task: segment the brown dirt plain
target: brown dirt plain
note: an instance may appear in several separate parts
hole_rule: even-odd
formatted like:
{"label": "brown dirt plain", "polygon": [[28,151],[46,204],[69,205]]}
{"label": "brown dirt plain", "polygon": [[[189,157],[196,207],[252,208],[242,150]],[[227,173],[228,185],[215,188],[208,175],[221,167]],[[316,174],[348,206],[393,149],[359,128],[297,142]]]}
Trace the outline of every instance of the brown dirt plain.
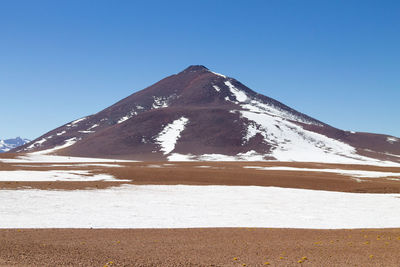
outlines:
{"label": "brown dirt plain", "polygon": [[[267,266],[400,266],[400,229],[327,230],[237,228],[204,228],[200,229],[0,229],[0,266]],[[266,171],[242,168],[246,166],[284,166],[314,168],[332,168],[379,171],[400,172],[399,168],[352,165],[276,162],[190,162],[183,163],[148,162],[117,163],[123,167],[104,167],[82,166],[50,167],[36,163],[0,163],[0,170],[89,170],[95,173],[109,173],[120,179],[128,179],[132,182],[0,182],[0,189],[18,189],[28,187],[32,188],[73,190],[88,188],[105,188],[122,184],[171,184],[216,185],[247,185],[270,186],[364,193],[400,193],[400,182],[382,178],[364,179],[360,183],[350,177],[336,174],[313,172],[281,171]],[[12,157],[12,155],[2,155],[1,157]]]}
{"label": "brown dirt plain", "polygon": [[85,229],[0,229],[0,266],[269,266],[400,266],[400,229],[370,230],[315,230],[293,229],[217,228],[201,229],[141,229],[130,230],[100,229],[95,230]]}

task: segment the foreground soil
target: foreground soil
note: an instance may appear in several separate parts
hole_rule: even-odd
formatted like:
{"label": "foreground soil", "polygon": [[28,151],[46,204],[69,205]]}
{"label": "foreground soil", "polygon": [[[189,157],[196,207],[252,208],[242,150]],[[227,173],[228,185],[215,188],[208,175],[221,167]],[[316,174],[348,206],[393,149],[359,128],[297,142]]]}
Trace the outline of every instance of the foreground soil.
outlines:
{"label": "foreground soil", "polygon": [[290,229],[212,228],[208,229],[145,229],[141,230],[89,229],[0,229],[0,266],[266,266],[400,266],[400,229],[370,230],[314,230]]}

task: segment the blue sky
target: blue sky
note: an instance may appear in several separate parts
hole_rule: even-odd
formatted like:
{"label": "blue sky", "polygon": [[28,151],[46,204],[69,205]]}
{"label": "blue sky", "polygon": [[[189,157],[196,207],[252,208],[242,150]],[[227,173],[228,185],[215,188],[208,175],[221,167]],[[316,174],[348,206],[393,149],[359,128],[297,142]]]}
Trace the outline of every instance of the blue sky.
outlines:
{"label": "blue sky", "polygon": [[317,1],[241,1],[237,0],[167,1],[78,0],[42,1],[1,0],[0,8],[0,139],[18,136],[34,138],[67,122],[97,112],[121,99],[193,64],[202,64],[214,71],[236,78],[254,90],[278,100],[302,112],[341,129],[382,133],[400,136],[400,1],[359,0]]}

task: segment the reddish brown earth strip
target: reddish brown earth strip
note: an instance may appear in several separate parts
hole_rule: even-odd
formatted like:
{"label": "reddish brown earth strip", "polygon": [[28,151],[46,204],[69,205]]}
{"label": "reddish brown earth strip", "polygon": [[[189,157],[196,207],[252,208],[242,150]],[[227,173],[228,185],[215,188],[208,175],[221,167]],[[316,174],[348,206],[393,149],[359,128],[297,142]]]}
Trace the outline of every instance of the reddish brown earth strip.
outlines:
{"label": "reddish brown earth strip", "polygon": [[[79,166],[75,167],[43,167],[48,164],[29,163],[21,164],[0,163],[0,170],[91,170],[95,173],[106,173],[111,174],[120,179],[128,179],[133,182],[122,182],[131,184],[156,184],[173,185],[177,184],[198,185],[242,185],[273,186],[291,188],[301,188],[319,190],[366,193],[400,193],[400,181],[395,181],[384,178],[362,178],[363,182],[358,182],[350,177],[338,174],[319,172],[285,171],[270,171],[242,168],[246,166],[285,166],[305,168],[317,168],[321,169],[328,168],[350,169],[389,172],[400,172],[400,168],[352,165],[309,163],[277,162],[196,162],[175,163],[154,162],[136,162],[132,163],[116,163],[124,167],[111,168],[94,166],[86,167]],[[12,189],[28,187],[43,189],[62,189],[67,190],[91,188],[103,188],[120,185],[121,182],[0,182],[0,189]],[[40,167],[25,167],[21,165],[31,165]],[[199,166],[209,166],[209,168],[199,168]]]}
{"label": "reddish brown earth strip", "polygon": [[211,228],[209,229],[184,229],[102,230],[64,229],[0,230],[0,266],[162,266],[264,266],[268,262],[270,266],[400,266],[400,229],[370,230],[318,230],[284,229]]}

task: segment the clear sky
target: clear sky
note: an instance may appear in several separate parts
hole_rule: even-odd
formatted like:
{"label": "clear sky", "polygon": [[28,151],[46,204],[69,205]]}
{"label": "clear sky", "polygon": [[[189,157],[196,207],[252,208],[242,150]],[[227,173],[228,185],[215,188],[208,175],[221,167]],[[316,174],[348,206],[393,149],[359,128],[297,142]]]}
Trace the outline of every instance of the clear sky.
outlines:
{"label": "clear sky", "polygon": [[278,100],[302,112],[341,129],[382,133],[400,136],[400,1],[337,0],[333,1],[284,0],[238,1],[233,0],[169,1],[76,0],[44,1],[0,0],[0,139],[18,136],[35,138],[54,128],[73,120],[97,112],[123,98],[191,65],[198,64],[204,65],[214,71],[236,78],[254,90]]}

